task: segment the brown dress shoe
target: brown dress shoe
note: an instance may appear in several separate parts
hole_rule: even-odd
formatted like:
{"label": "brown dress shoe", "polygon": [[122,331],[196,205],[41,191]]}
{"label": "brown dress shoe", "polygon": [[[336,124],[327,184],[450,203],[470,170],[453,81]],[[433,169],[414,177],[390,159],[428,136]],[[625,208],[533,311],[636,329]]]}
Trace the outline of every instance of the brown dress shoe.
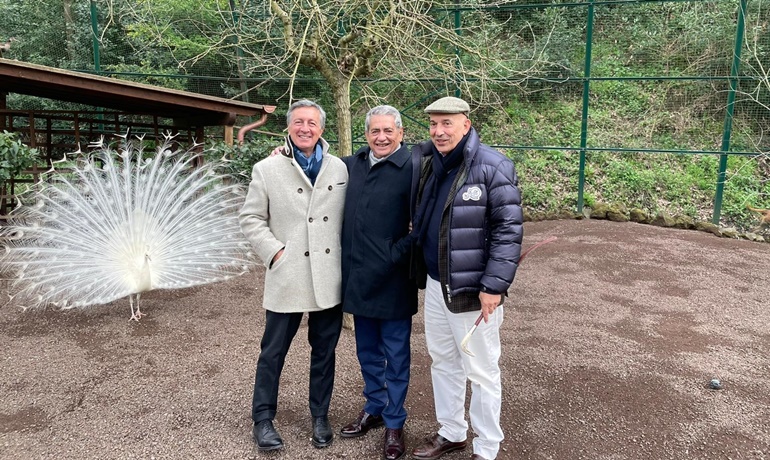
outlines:
{"label": "brown dress shoe", "polygon": [[385,433],[385,439],[383,451],[383,458],[386,460],[394,460],[401,459],[405,453],[405,446],[403,429],[394,429],[386,428]]}
{"label": "brown dress shoe", "polygon": [[342,428],[340,434],[341,437],[346,438],[352,438],[365,435],[369,430],[383,425],[384,423],[383,419],[381,415],[372,415],[362,410],[356,419]]}
{"label": "brown dress shoe", "polygon": [[466,440],[459,442],[452,442],[448,440],[436,433],[430,438],[426,438],[424,443],[413,450],[412,454],[413,458],[421,460],[430,460],[437,459],[444,454],[452,451],[464,449],[467,444]]}

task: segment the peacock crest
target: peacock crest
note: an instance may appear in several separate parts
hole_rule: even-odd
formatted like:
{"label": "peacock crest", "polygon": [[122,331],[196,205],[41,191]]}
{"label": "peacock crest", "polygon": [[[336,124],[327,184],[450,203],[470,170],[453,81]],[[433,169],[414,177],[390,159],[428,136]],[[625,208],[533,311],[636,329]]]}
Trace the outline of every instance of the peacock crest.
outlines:
{"label": "peacock crest", "polygon": [[85,157],[74,162],[66,158],[68,168],[52,169],[48,178],[19,200],[20,206],[12,212],[7,225],[0,228],[4,250],[0,257],[0,271],[10,282],[11,302],[25,308],[53,306],[65,309],[103,304],[129,296],[133,320],[142,317],[138,304],[140,293],[155,289],[177,289],[221,281],[246,273],[256,263],[250,245],[242,235],[237,216],[245,196],[244,186],[229,181],[227,175],[220,173],[225,160],[211,161],[197,167],[201,153],[171,149],[173,138],[167,135],[153,154],[145,155],[142,139],[124,139],[118,151],[102,142],[92,145]]}

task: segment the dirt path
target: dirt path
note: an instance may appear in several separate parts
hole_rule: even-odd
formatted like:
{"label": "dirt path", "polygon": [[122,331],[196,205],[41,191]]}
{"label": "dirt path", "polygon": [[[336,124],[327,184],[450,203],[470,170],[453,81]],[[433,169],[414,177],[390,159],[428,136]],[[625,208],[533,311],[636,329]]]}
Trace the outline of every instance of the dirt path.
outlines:
{"label": "dirt path", "polygon": [[[770,245],[720,238],[704,233],[604,221],[551,221],[525,224],[525,247],[554,235],[560,239],[534,251],[524,263],[506,304],[502,364],[504,375],[503,419],[506,437],[499,459],[770,459],[770,306],[766,290],[770,282]],[[382,429],[356,440],[336,438],[332,447],[318,451],[311,446],[307,402],[308,350],[304,325],[295,341],[283,376],[277,425],[287,445],[281,453],[259,455],[250,438],[249,409],[254,368],[264,316],[260,306],[261,271],[224,284],[184,290],[150,293],[143,297],[143,310],[150,314],[138,324],[129,321],[128,300],[85,311],[22,312],[10,306],[0,308],[0,459],[257,459],[378,459]],[[413,374],[408,400],[407,443],[410,448],[436,429],[422,314],[416,315],[413,338]],[[337,430],[362,406],[361,383],[351,332],[345,331],[339,345],[337,379],[330,419]],[[470,449],[443,457],[449,460],[470,458]],[[711,378],[719,378],[724,388],[716,392],[707,387]]]}

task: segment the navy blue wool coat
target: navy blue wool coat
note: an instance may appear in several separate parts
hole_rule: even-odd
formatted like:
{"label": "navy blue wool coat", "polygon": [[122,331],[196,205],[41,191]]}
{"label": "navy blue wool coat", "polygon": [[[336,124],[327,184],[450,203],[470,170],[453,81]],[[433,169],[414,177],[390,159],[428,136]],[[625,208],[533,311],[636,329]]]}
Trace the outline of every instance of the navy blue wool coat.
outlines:
{"label": "navy blue wool coat", "polygon": [[342,229],[342,285],[343,311],[368,318],[389,320],[409,318],[417,312],[417,286],[409,275],[412,240],[409,236],[412,167],[411,154],[403,144],[397,151],[373,167],[370,167],[368,146],[361,149],[352,156],[343,159],[347,166],[349,175]]}

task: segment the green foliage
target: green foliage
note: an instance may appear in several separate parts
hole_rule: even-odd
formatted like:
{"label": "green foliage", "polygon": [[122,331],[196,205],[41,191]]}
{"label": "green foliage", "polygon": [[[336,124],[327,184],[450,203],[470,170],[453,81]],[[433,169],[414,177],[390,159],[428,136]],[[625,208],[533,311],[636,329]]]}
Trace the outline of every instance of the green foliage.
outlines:
{"label": "green foliage", "polygon": [[110,71],[120,73],[122,79],[178,90],[186,90],[188,78],[179,78],[176,69],[172,69],[155,68],[150,64],[146,62],[135,64],[122,63],[109,66]]}
{"label": "green foliage", "polygon": [[[410,37],[430,37],[423,45],[438,65],[420,64],[414,53],[406,53],[405,70],[391,67],[400,61],[385,55],[382,47],[376,49],[369,79],[352,79],[351,102],[353,149],[362,144],[363,116],[371,106],[386,103],[401,109],[408,143],[415,143],[429,137],[423,107],[439,96],[451,94],[464,82],[463,95],[473,106],[472,120],[486,144],[517,147],[504,151],[516,162],[527,208],[548,212],[576,206],[577,198],[583,81],[565,79],[584,75],[587,15],[585,5],[544,4],[535,0],[520,0],[480,11],[488,2],[470,1],[434,3],[432,27],[456,28],[453,6],[464,8],[459,16],[462,40],[470,47],[455,58],[456,47],[414,30]],[[596,78],[631,77],[631,79],[591,81],[587,134],[588,148],[718,150],[721,144],[727,85],[722,78],[729,74],[735,36],[736,2],[617,2],[595,6],[591,75]],[[327,81],[307,65],[283,60],[288,51],[279,22],[271,18],[270,2],[231,2],[220,0],[97,0],[102,69],[119,73],[120,78],[238,99],[246,93],[251,102],[279,106],[264,129],[279,133],[285,126],[283,116],[289,97],[315,99],[329,114],[325,137],[333,142],[340,124],[334,96]],[[711,220],[720,157],[712,155],[587,151],[583,203],[618,202],[655,212],[666,211]],[[70,69],[94,69],[89,3],[70,0],[0,1],[0,44],[12,36],[17,39],[4,57]],[[770,88],[764,66],[770,53],[767,30],[770,12],[761,1],[750,1],[740,74],[751,77],[740,81],[731,145],[733,151],[770,151],[764,136],[770,119]],[[770,204],[768,159],[732,156],[728,159],[722,206],[723,223],[751,227],[757,217],[746,210],[746,204],[764,208]],[[322,3],[313,14],[324,18],[330,44],[383,13],[372,1]],[[267,155],[279,141],[259,138],[239,147],[214,146],[206,155],[227,156],[231,172],[245,182],[253,163]],[[18,94],[8,95],[9,109],[77,109],[75,105]],[[307,24],[302,2],[279,0],[294,19],[297,31]],[[365,48],[364,35],[354,35],[351,47],[328,54],[335,69],[347,53]],[[679,77],[720,77],[710,80],[632,80],[633,77]],[[513,87],[505,79],[522,81]],[[365,11],[372,19],[360,20]],[[492,80],[475,79],[484,74]],[[64,18],[67,5],[72,14]]]}
{"label": "green foliage", "polygon": [[259,161],[268,157],[274,148],[282,144],[282,141],[272,138],[265,138],[261,137],[253,140],[246,141],[241,145],[235,145],[229,146],[222,142],[217,142],[209,146],[205,152],[204,157],[208,159],[219,159],[224,158],[227,160],[225,173],[230,174],[236,181],[247,184],[251,181],[251,173],[253,165]]}
{"label": "green foliage", "polygon": [[[219,82],[199,77],[204,76],[229,77],[234,76],[235,49],[227,38],[228,33],[224,30],[227,20],[228,1],[220,0],[143,0],[138,2],[120,3],[122,26],[131,45],[142,57],[141,62],[127,62],[123,65],[138,66],[145,73],[161,74],[188,73],[192,78],[177,81],[185,90],[222,97],[227,96],[226,91]],[[224,40],[214,46],[212,36]],[[116,63],[114,71],[122,65]]]}
{"label": "green foliage", "polygon": [[575,208],[577,186],[578,156],[573,152],[565,151],[517,150],[519,151],[506,152],[516,165],[522,191],[522,199],[526,207],[531,210],[550,211]]}
{"label": "green foliage", "polygon": [[[768,174],[767,153],[756,157],[734,156],[728,158],[728,166],[724,184],[724,198],[722,212],[727,223],[742,227],[754,227],[757,223],[756,215],[746,209],[748,205],[759,208],[770,208],[770,178]],[[714,158],[714,164],[718,159]]]}
{"label": "green foliage", "polygon": [[24,170],[32,167],[36,160],[38,155],[36,149],[31,149],[19,139],[16,134],[3,131],[0,135],[0,182],[6,181],[17,176]]}
{"label": "green foliage", "polygon": [[641,90],[641,85],[635,82],[614,80],[594,82],[591,87],[591,95],[597,102],[594,107],[605,107],[612,108],[614,112],[626,115],[638,115],[644,113],[649,106],[648,93]]}
{"label": "green foliage", "polygon": [[474,114],[474,123],[483,134],[485,143],[491,144],[514,145],[547,146],[572,146],[579,145],[580,139],[580,115],[578,102],[567,99],[553,98],[546,95],[539,95],[539,100],[535,102],[527,99],[511,98],[504,111],[494,111],[481,117]]}
{"label": "green foliage", "polygon": [[[599,202],[621,202],[627,206],[641,208],[653,213],[664,211],[677,214],[683,214],[706,221],[710,208],[699,208],[697,202],[710,204],[709,192],[701,188],[683,168],[676,155],[647,153],[631,154],[612,152],[595,152],[587,155],[587,162],[602,174],[594,174],[587,185]],[[714,186],[713,180],[709,185],[712,193]]]}

